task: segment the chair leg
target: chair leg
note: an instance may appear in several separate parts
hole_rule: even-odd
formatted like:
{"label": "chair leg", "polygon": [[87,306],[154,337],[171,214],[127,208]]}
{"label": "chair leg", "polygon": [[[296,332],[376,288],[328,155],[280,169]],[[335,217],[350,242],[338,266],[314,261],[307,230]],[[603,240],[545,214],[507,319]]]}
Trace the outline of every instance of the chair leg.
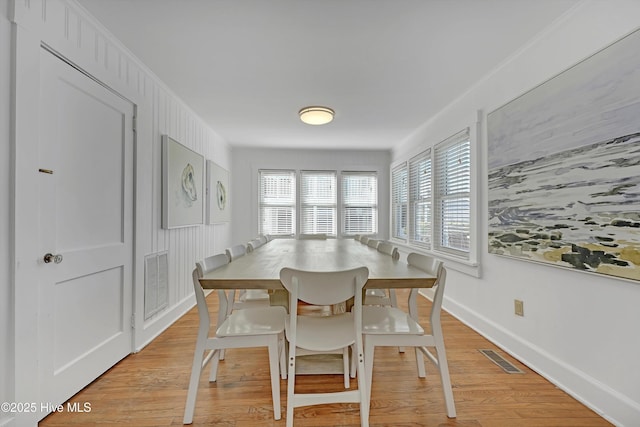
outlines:
{"label": "chair leg", "polygon": [[280,351],[279,337],[274,336],[268,346],[270,369],[272,396],[274,415],[275,420],[281,420],[280,393]]}
{"label": "chair leg", "polygon": [[418,377],[421,378],[425,378],[426,376],[426,371],[425,367],[424,356],[420,350],[419,347],[415,347],[416,366],[417,366],[418,373]]}
{"label": "chair leg", "polygon": [[438,362],[438,366],[447,410],[447,416],[450,418],[455,418],[456,414],[455,403],[453,395],[448,366],[448,362],[446,357],[446,353],[443,340],[436,338],[436,349]]}
{"label": "chair leg", "polygon": [[204,346],[197,343],[192,365],[192,369],[190,379],[183,421],[183,424],[192,424],[193,418],[198,389],[199,381],[202,369],[202,365],[204,357]]}
{"label": "chair leg", "polygon": [[[230,316],[233,310],[235,301],[236,290],[230,290],[228,296],[227,294],[226,303],[226,314],[224,318],[225,319],[229,316]],[[220,351],[219,360],[224,360],[225,358],[225,351],[226,350],[222,349]]]}
{"label": "chair leg", "polygon": [[358,387],[360,394],[360,409],[361,427],[369,427],[369,413],[370,397],[369,388],[366,382],[370,382],[370,377],[367,377],[365,365],[366,360],[364,352],[360,349],[360,353],[354,355],[357,359],[357,375]]}
{"label": "chair leg", "polygon": [[284,336],[284,333],[282,333],[278,336],[279,346],[279,358],[281,378],[285,381],[287,378],[287,367],[286,363],[287,351],[287,342]]}
{"label": "chair leg", "polygon": [[289,344],[288,369],[287,399],[286,420],[286,427],[293,427],[294,407],[294,398],[295,376],[295,347]]}
{"label": "chair leg", "polygon": [[356,373],[357,367],[355,355],[356,351],[355,350],[355,346],[351,346],[351,350],[350,375],[351,378],[356,378]]}
{"label": "chair leg", "polygon": [[235,302],[235,296],[236,292],[235,290],[231,290],[228,295],[227,312],[227,316],[228,316],[232,313],[234,304]]}
{"label": "chair leg", "polygon": [[[219,299],[219,303],[216,329],[225,321],[228,316],[227,312],[229,311],[229,300],[225,290],[220,290],[218,293]],[[218,356],[220,360],[224,360],[225,350],[221,349]],[[209,381],[215,381],[215,377],[214,380]]]}
{"label": "chair leg", "polygon": [[365,336],[363,341],[364,349],[364,364],[365,368],[364,373],[366,379],[367,401],[367,408],[370,404],[371,395],[372,377],[373,364],[375,348],[372,338],[368,336]]}
{"label": "chair leg", "polygon": [[221,349],[217,349],[219,350],[214,350],[219,354],[214,354],[210,361],[211,366],[210,369],[209,382],[215,382],[217,379],[217,370],[219,365],[219,361],[223,359],[222,358],[221,353],[225,350]]}
{"label": "chair leg", "polygon": [[344,388],[346,389],[350,388],[350,364],[349,351],[349,347],[345,347],[343,350],[343,368]]}

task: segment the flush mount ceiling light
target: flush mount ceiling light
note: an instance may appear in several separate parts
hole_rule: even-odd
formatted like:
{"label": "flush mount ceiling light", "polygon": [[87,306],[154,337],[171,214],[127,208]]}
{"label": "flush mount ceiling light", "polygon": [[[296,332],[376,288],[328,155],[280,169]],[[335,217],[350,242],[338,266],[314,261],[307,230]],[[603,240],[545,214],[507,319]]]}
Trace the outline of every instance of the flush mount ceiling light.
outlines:
{"label": "flush mount ceiling light", "polygon": [[318,106],[309,106],[301,109],[298,113],[302,122],[312,125],[323,125],[328,123],[332,121],[334,116],[334,111],[330,108]]}

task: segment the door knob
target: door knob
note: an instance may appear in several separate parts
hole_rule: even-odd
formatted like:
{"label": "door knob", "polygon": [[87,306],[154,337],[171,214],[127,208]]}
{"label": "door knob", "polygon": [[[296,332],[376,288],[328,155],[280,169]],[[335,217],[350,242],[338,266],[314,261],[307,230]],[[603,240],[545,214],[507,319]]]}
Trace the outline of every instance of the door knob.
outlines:
{"label": "door knob", "polygon": [[53,262],[57,264],[61,263],[63,259],[63,255],[59,254],[54,255],[50,253],[46,253],[43,258],[45,263],[49,263]]}

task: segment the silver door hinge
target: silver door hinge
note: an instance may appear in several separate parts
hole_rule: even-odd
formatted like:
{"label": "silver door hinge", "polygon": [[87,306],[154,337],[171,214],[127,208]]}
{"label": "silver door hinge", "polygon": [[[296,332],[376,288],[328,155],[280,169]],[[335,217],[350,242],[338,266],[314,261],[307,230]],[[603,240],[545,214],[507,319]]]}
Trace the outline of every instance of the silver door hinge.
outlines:
{"label": "silver door hinge", "polygon": [[135,132],[137,131],[137,117],[135,116],[133,116],[132,125],[134,133]]}
{"label": "silver door hinge", "polygon": [[130,322],[131,320],[131,329],[135,329],[135,314],[132,314],[131,317]]}

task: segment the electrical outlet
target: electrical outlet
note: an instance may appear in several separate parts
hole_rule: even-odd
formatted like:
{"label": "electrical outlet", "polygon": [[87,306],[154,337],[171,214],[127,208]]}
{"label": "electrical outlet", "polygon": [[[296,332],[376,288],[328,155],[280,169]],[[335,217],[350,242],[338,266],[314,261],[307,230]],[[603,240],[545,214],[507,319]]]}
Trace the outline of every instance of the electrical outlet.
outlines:
{"label": "electrical outlet", "polygon": [[518,299],[514,300],[515,315],[522,316],[524,316],[524,309],[523,304],[524,304],[522,300],[516,300]]}

